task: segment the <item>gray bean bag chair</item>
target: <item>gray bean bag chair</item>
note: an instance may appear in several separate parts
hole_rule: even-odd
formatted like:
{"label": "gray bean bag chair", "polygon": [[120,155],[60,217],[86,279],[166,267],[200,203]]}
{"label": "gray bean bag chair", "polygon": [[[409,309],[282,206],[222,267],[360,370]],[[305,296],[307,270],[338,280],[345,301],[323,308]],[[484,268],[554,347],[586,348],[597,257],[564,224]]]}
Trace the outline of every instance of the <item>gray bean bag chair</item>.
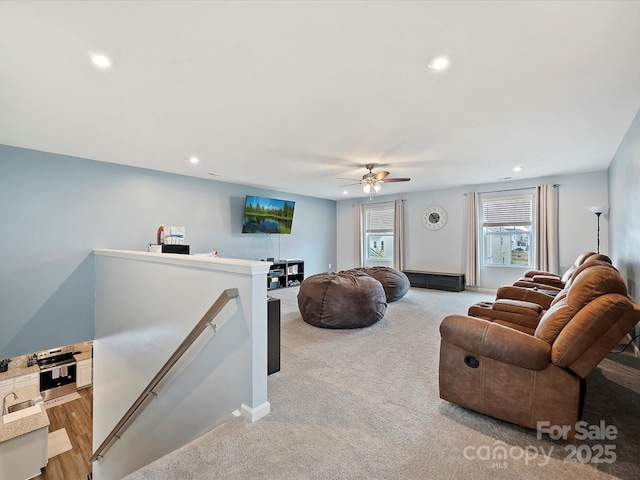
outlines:
{"label": "gray bean bag chair", "polygon": [[300,312],[304,321],[315,326],[325,328],[346,329],[366,327],[375,323],[384,317],[387,307],[386,296],[382,284],[366,273],[345,271],[336,273],[322,273],[308,277],[301,283],[298,295],[298,304]]}
{"label": "gray bean bag chair", "polygon": [[407,276],[401,271],[389,267],[381,266],[372,266],[374,267],[360,268],[356,268],[349,271],[363,272],[379,281],[382,285],[386,294],[387,302],[393,302],[398,300],[404,296],[410,289],[410,282]]}

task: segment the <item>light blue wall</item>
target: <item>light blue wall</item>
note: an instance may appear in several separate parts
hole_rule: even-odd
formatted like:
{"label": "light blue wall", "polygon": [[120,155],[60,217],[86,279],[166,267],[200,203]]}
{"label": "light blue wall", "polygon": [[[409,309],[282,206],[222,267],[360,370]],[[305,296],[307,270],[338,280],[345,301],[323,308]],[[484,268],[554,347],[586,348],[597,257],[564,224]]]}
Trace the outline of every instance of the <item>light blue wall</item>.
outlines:
{"label": "light blue wall", "polygon": [[[524,188],[545,184],[559,184],[559,249],[560,271],[564,272],[581,252],[596,249],[597,218],[587,210],[589,206],[607,203],[607,171],[593,172],[496,183],[419,192],[410,192],[397,196],[381,196],[374,198],[373,202],[389,201],[398,198],[404,199],[405,257],[405,269],[455,273],[464,273],[466,264],[467,212],[465,193],[471,191],[491,191]],[[354,267],[354,221],[353,204],[357,201],[364,204],[370,201],[366,198],[338,201],[337,208],[338,234],[341,241],[338,246],[338,269],[348,269]],[[480,288],[495,289],[504,284],[511,283],[521,276],[522,270],[511,268],[494,267],[494,271],[480,279]],[[433,231],[425,228],[422,221],[424,210],[431,205],[441,206],[447,212],[448,218],[446,225],[441,230]],[[601,221],[601,253],[608,253],[608,222],[605,217]]]}
{"label": "light blue wall", "polygon": [[[640,301],[640,150],[640,111],[639,111],[622,141],[609,169],[609,211],[611,255],[612,259],[627,281],[629,293],[636,301]],[[636,327],[636,334],[640,332],[640,325]],[[636,342],[640,345],[640,339]]]}
{"label": "light blue wall", "polygon": [[[159,224],[186,226],[186,238],[193,254],[218,250],[220,256],[246,259],[279,258],[299,258],[305,260],[305,275],[326,271],[329,264],[336,264],[336,205],[334,201],[209,180],[183,176],[0,145],[0,236],[2,240],[0,287],[0,358],[10,357],[67,344],[78,343],[93,338],[94,302],[94,261],[91,251],[98,248],[146,250],[148,243],[154,243]],[[296,204],[291,235],[247,235],[241,233],[242,210],[246,194],[294,200]],[[157,282],[172,282],[160,277]]]}

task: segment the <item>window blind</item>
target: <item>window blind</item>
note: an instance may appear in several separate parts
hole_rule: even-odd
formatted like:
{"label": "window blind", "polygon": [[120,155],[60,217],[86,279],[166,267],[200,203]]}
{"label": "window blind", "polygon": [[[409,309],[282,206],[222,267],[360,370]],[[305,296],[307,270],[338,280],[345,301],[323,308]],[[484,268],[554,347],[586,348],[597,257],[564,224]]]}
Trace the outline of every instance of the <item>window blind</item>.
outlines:
{"label": "window blind", "polygon": [[483,200],[482,207],[482,222],[484,227],[515,226],[528,226],[532,225],[533,215],[533,196],[520,196],[518,197],[505,197],[497,199],[491,199]]}
{"label": "window blind", "polygon": [[377,206],[376,208],[366,207],[365,205],[365,228],[367,233],[382,233],[393,232],[394,226],[394,206],[384,207]]}

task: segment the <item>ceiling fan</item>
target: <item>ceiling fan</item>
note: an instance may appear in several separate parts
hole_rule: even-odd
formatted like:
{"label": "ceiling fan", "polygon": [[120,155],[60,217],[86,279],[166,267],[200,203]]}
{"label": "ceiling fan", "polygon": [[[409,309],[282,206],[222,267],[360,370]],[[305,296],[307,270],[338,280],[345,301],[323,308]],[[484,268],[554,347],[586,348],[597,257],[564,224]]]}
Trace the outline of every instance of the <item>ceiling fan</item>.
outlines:
{"label": "ceiling fan", "polygon": [[[367,174],[363,175],[361,180],[357,181],[357,183],[352,183],[340,186],[342,187],[359,184],[362,186],[362,191],[371,198],[382,189],[383,183],[402,182],[410,181],[410,178],[388,178],[391,172],[383,171],[376,173],[372,173],[375,166],[374,164],[366,164],[365,166],[369,171]],[[345,179],[349,181],[353,179]]]}

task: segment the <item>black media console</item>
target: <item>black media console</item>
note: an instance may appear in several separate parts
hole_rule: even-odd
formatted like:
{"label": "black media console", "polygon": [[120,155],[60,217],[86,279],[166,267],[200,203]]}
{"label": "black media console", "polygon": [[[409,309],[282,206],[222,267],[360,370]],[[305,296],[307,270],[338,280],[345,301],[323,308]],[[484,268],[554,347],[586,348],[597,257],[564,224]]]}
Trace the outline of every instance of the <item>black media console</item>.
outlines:
{"label": "black media console", "polygon": [[465,274],[443,273],[408,270],[402,271],[406,274],[412,287],[417,287],[459,292],[465,290]]}

